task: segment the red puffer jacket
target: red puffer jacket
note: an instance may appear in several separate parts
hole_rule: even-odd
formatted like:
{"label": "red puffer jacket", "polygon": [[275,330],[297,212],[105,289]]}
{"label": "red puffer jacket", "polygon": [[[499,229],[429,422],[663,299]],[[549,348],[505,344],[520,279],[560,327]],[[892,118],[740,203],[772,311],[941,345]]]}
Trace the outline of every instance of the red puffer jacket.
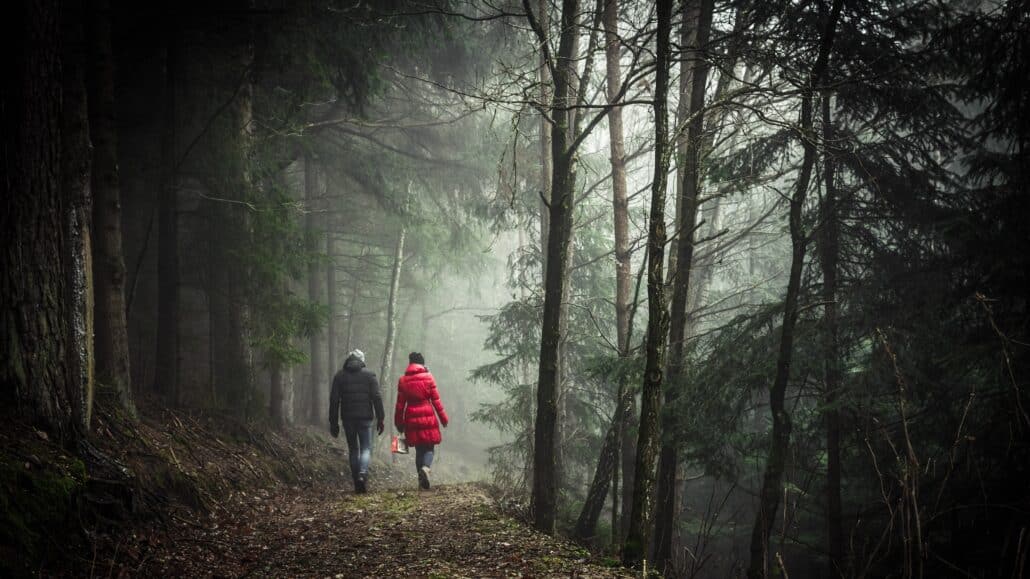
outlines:
{"label": "red puffer jacket", "polygon": [[448,423],[448,418],[441,401],[434,378],[424,366],[417,364],[409,364],[404,375],[399,379],[397,400],[395,410],[395,425],[399,431],[403,430],[408,446],[432,444],[440,444],[442,439],[436,416],[445,427]]}

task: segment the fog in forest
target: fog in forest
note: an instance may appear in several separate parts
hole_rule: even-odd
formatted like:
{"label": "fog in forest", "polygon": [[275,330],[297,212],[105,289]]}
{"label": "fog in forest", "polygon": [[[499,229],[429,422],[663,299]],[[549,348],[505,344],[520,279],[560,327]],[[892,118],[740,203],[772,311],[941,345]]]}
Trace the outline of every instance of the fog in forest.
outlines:
{"label": "fog in forest", "polygon": [[17,1],[2,25],[9,67],[0,102],[3,170],[0,380],[6,424],[0,431],[0,560],[2,575],[314,576],[1024,577],[1030,557],[1027,262],[1030,6],[1026,1],[690,0],[542,0],[236,1],[141,6],[117,0]]}

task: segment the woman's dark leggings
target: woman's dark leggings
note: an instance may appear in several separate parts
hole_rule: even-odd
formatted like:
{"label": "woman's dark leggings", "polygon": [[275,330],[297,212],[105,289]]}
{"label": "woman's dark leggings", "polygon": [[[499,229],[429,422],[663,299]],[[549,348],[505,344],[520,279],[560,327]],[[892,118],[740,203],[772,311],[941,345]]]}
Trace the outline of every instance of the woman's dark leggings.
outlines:
{"label": "woman's dark leggings", "polygon": [[421,470],[422,466],[431,467],[434,455],[434,451],[435,445],[429,444],[424,445],[416,445],[416,469]]}

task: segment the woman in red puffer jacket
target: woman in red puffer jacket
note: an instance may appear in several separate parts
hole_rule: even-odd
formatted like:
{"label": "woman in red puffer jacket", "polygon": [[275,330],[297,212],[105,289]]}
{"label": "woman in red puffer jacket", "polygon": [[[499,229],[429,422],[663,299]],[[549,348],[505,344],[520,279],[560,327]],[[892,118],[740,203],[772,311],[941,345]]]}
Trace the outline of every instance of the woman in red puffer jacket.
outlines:
{"label": "woman in red puffer jacket", "polygon": [[395,410],[395,425],[398,431],[404,433],[408,445],[416,447],[416,466],[420,487],[425,490],[430,488],[429,478],[435,445],[439,444],[442,439],[438,424],[447,427],[448,418],[441,401],[434,378],[425,366],[425,361],[422,353],[412,352],[409,356],[409,364],[404,375],[399,379],[397,400]]}

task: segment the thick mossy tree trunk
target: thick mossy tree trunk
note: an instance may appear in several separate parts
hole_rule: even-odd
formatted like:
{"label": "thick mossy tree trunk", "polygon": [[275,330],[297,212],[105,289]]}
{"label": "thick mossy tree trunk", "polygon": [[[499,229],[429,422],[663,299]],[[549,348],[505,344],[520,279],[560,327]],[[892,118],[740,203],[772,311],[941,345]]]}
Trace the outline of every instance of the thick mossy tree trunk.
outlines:
{"label": "thick mossy tree trunk", "polygon": [[809,82],[803,91],[799,124],[797,135],[802,144],[804,153],[798,178],[790,200],[789,227],[792,249],[790,270],[784,304],[784,314],[774,379],[770,392],[770,410],[772,417],[772,435],[759,496],[759,506],[752,532],[750,547],[750,558],[747,573],[749,579],[760,579],[768,576],[768,546],[769,536],[777,512],[782,491],[782,478],[787,459],[791,429],[791,421],[784,404],[786,390],[789,380],[793,349],[794,331],[798,315],[798,301],[807,240],[803,225],[803,210],[817,152],[816,137],[813,133],[813,103],[814,97],[824,78],[843,0],[834,0],[821,34],[818,56],[811,71]]}
{"label": "thick mossy tree trunk", "polygon": [[110,5],[109,0],[95,0],[90,7],[88,32],[91,64],[88,73],[89,119],[93,145],[92,193],[93,197],[92,234],[94,295],[95,299],[95,332],[96,372],[98,381],[112,390],[120,407],[131,415],[135,414],[130,382],[129,351],[125,294],[126,272],[122,247],[121,208],[115,115],[114,82],[114,67],[111,42]]}
{"label": "thick mossy tree trunk", "polygon": [[[677,256],[672,289],[668,363],[666,368],[665,403],[669,406],[674,405],[683,386],[689,300],[695,243],[695,222],[697,217],[701,184],[701,147],[703,143],[705,92],[709,67],[706,56],[715,0],[693,0],[685,3],[681,37],[685,50],[681,75],[686,76],[679,99],[687,101],[685,119],[686,123],[685,138],[680,142],[681,168],[678,205],[681,209],[678,215]],[[677,493],[678,445],[675,439],[675,412],[667,412],[662,417],[664,434],[659,465],[655,530],[654,569],[664,570],[670,559],[677,512]]]}
{"label": "thick mossy tree trunk", "polygon": [[164,75],[161,147],[161,159],[158,207],[158,247],[157,280],[158,294],[154,391],[172,406],[178,406],[180,399],[178,373],[179,343],[179,271],[176,133],[176,79],[178,62],[177,27],[169,24],[164,31]]}
{"label": "thick mossy tree trunk", "polygon": [[827,463],[826,498],[827,547],[830,559],[830,576],[843,578],[847,570],[842,515],[841,480],[841,428],[838,401],[842,384],[838,321],[838,270],[840,246],[839,241],[839,222],[837,192],[835,180],[836,163],[832,147],[835,138],[831,109],[832,92],[825,91],[822,96],[822,104],[824,195],[820,208],[820,234],[818,240],[818,255],[823,278],[822,298],[824,303],[823,332],[825,357],[824,366],[825,407],[823,415],[826,432]]}
{"label": "thick mossy tree trunk", "polygon": [[[616,106],[608,114],[610,153],[612,172],[614,238],[616,269],[615,308],[618,355],[627,358],[629,351],[628,339],[631,291],[630,250],[628,235],[628,202],[622,109]],[[616,479],[622,444],[623,426],[633,395],[621,377],[617,385],[616,406],[612,422],[604,438],[591,484],[575,527],[574,536],[582,541],[593,537],[610,486]],[[616,104],[621,90],[620,50],[618,32],[618,0],[606,0],[604,4],[603,20],[605,44],[607,87],[606,94],[609,105]],[[618,535],[619,522],[618,511],[617,483],[613,496],[613,534]]]}
{"label": "thick mossy tree trunk", "polygon": [[649,222],[648,247],[648,332],[646,340],[645,368],[641,400],[641,412],[635,466],[635,484],[629,530],[622,552],[623,563],[628,566],[638,566],[646,556],[651,530],[655,491],[655,470],[661,443],[659,423],[668,322],[665,297],[664,263],[666,238],[665,207],[670,156],[668,149],[668,107],[667,98],[669,82],[672,0],[659,0],[657,4],[656,75],[654,95],[655,129],[655,161]]}
{"label": "thick mossy tree trunk", "polygon": [[[89,324],[88,229],[90,158],[86,104],[81,62],[63,57],[70,53],[81,54],[82,35],[66,32],[62,55],[62,7],[60,2],[32,0],[8,5],[0,28],[9,60],[8,79],[0,88],[0,161],[4,178],[0,180],[0,323],[3,334],[4,353],[0,365],[0,397],[21,415],[52,433],[60,442],[71,442],[84,432],[87,423],[92,349]],[[64,17],[64,23],[74,23],[75,15]]]}
{"label": "thick mossy tree trunk", "polygon": [[562,4],[561,31],[558,54],[552,59],[546,46],[546,36],[535,17],[527,0],[523,4],[544,54],[555,87],[550,109],[553,126],[551,154],[553,164],[551,194],[548,206],[549,224],[547,242],[544,300],[537,396],[537,411],[534,428],[534,456],[532,506],[535,528],[546,533],[554,533],[557,500],[556,441],[558,402],[557,396],[560,377],[559,350],[562,342],[561,327],[562,300],[566,293],[568,262],[572,228],[576,160],[573,149],[575,116],[570,106],[577,97],[575,89],[579,7],[577,0],[564,0]]}

